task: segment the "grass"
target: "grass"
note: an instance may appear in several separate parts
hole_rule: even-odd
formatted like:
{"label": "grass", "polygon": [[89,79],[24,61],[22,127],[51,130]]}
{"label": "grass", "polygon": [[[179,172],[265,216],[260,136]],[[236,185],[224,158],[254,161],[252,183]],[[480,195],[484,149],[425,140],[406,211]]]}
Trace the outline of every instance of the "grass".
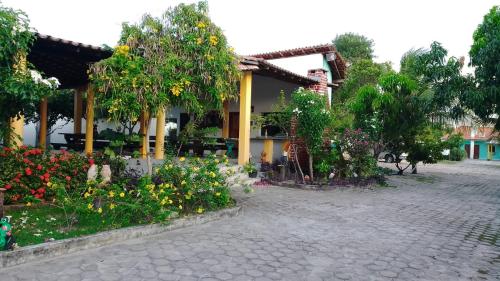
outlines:
{"label": "grass", "polygon": [[452,165],[460,163],[462,161],[457,161],[445,160],[441,160],[437,162],[440,164],[445,164]]}
{"label": "grass", "polygon": [[114,225],[98,217],[94,217],[84,218],[79,221],[74,221],[70,227],[68,222],[64,213],[61,209],[45,205],[47,206],[26,207],[22,209],[8,211],[6,215],[12,216],[11,221],[13,228],[13,234],[19,246],[24,246],[42,243],[49,241],[83,236],[99,232],[129,226],[127,225]]}

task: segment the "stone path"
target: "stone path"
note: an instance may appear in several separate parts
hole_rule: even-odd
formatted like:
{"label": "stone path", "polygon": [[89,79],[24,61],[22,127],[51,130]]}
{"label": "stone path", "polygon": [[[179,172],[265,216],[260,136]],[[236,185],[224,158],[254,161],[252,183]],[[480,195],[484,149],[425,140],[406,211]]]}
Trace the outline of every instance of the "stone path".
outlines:
{"label": "stone path", "polygon": [[420,167],[418,175],[393,176],[389,181],[390,186],[374,190],[356,189],[342,189],[330,191],[307,191],[275,187],[259,187],[251,195],[236,190],[235,195],[244,208],[240,216],[142,239],[114,245],[42,262],[23,265],[0,271],[0,281],[17,280],[455,280],[500,280],[500,164],[488,162],[464,162],[457,164]]}

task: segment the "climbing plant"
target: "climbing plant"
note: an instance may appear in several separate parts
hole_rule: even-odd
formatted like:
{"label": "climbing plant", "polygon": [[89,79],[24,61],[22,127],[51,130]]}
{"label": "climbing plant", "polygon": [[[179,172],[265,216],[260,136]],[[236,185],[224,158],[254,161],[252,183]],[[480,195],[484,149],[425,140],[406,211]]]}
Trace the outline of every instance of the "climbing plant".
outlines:
{"label": "climbing plant", "polygon": [[142,111],[147,111],[154,115],[159,109],[174,106],[179,106],[194,114],[199,115],[210,109],[222,110],[223,101],[236,98],[236,83],[238,78],[237,57],[229,46],[221,29],[212,23],[208,15],[208,6],[206,2],[188,5],[182,4],[168,10],[160,17],[145,15],[139,24],[124,23],[119,43],[111,57],[96,64],[91,69],[91,79],[97,92],[96,103],[107,111],[111,120],[119,121],[125,119],[136,120]]}
{"label": "climbing plant", "polygon": [[8,141],[7,135],[10,133],[10,120],[22,116],[33,116],[38,109],[38,105],[42,97],[50,96],[60,84],[56,78],[44,79],[41,73],[33,69],[33,66],[25,59],[34,40],[34,34],[30,30],[29,20],[27,16],[24,12],[5,7],[0,4],[0,109],[0,137],[6,145]]}

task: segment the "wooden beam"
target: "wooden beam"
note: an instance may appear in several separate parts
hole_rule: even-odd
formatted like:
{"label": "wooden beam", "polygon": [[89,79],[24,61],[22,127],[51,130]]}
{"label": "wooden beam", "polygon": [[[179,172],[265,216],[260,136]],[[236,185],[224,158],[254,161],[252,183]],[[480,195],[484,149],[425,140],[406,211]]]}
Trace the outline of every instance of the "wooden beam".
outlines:
{"label": "wooden beam", "polygon": [[94,92],[93,88],[89,85],[87,92],[87,96],[86,119],[86,124],[85,147],[85,153],[88,157],[92,156],[93,152],[93,136],[94,114]]}
{"label": "wooden beam", "polygon": [[39,141],[39,145],[41,149],[45,150],[47,146],[47,133],[48,113],[47,115],[48,107],[48,101],[46,96],[45,98],[43,98],[40,104],[40,120]]}
{"label": "wooden beam", "polygon": [[228,101],[224,101],[223,108],[223,120],[222,137],[225,138],[229,138],[229,105]]}
{"label": "wooden beam", "polygon": [[81,134],[82,126],[82,112],[83,108],[82,98],[82,94],[85,90],[85,88],[84,87],[81,87],[77,88],[74,94],[74,133],[77,134]]}

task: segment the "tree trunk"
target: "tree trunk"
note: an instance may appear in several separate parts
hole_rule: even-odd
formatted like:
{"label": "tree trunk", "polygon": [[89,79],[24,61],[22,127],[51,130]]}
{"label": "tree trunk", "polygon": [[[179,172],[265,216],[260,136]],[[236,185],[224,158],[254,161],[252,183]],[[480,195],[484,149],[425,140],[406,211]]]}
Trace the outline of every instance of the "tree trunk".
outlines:
{"label": "tree trunk", "polygon": [[313,169],[313,158],[312,153],[309,153],[308,151],[309,157],[309,164],[310,180],[312,182],[314,182]]}
{"label": "tree trunk", "polygon": [[417,174],[417,164],[412,164],[412,174]]}

